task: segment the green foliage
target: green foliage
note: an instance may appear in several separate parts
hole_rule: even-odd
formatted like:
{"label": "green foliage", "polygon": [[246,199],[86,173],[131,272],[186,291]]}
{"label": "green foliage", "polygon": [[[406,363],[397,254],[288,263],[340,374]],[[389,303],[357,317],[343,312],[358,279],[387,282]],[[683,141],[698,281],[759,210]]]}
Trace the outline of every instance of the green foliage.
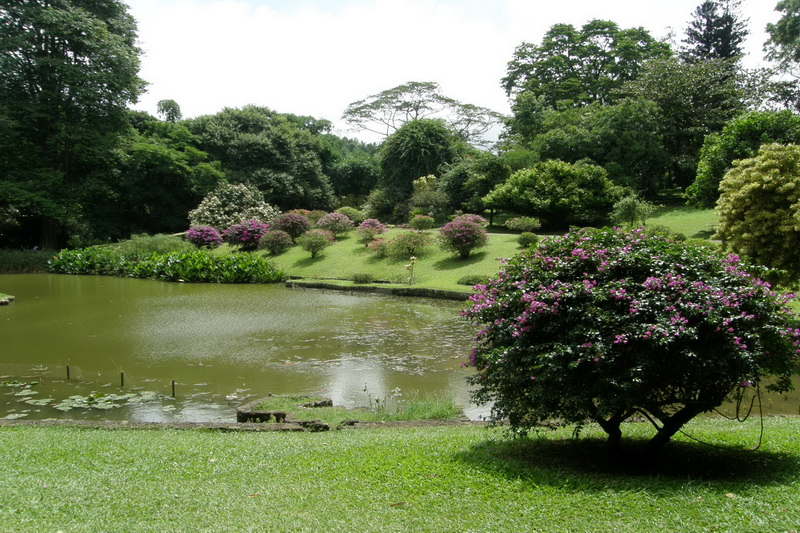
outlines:
{"label": "green foliage", "polygon": [[616,23],[605,20],[591,20],[578,30],[570,24],[557,24],[551,27],[545,35],[540,45],[522,43],[515,51],[513,59],[508,63],[507,74],[501,82],[508,95],[530,94],[536,97],[543,97],[547,106],[559,109],[566,107],[578,107],[593,103],[610,104],[617,96],[615,90],[622,86],[625,82],[636,78],[645,62],[651,59],[669,57],[671,53],[669,45],[655,39],[643,28],[620,29]]}
{"label": "green foliage", "polygon": [[331,233],[336,237],[348,232],[352,230],[354,226],[353,222],[347,215],[337,212],[333,212],[323,216],[316,222],[315,226]]}
{"label": "green foliage", "polygon": [[449,202],[450,211],[482,212],[485,207],[481,199],[497,185],[507,180],[511,173],[511,169],[504,159],[508,154],[504,154],[504,158],[488,152],[480,152],[473,154],[467,154],[454,163],[447,166],[438,182],[438,187],[446,196]]}
{"label": "green foliage", "polygon": [[767,59],[777,61],[784,70],[791,71],[797,68],[800,63],[800,0],[780,0],[774,9],[782,14],[780,18],[776,23],[768,23],[766,27],[769,38],[764,47],[767,54]]}
{"label": "green foliage", "polygon": [[158,101],[157,106],[157,114],[167,122],[172,123],[176,123],[182,119],[182,113],[179,105],[175,100],[167,99]]}
{"label": "green foliage", "polygon": [[732,167],[735,160],[750,158],[754,156],[761,145],[774,142],[783,144],[790,143],[800,143],[800,116],[787,110],[782,111],[760,111],[752,112],[736,117],[725,125],[721,132],[707,136],[701,150],[697,171],[697,176],[693,184],[685,192],[691,206],[713,208],[719,196],[719,184],[727,171]]}
{"label": "green foliage", "polygon": [[250,184],[262,192],[268,202],[283,208],[296,207],[330,209],[335,203],[333,190],[327,178],[323,173],[322,160],[325,145],[316,131],[325,126],[316,123],[308,117],[299,117],[279,114],[267,108],[255,106],[246,106],[240,109],[227,108],[217,114],[184,121],[189,130],[198,137],[201,148],[220,162],[229,182]]}
{"label": "green foliage", "polygon": [[329,246],[333,244],[335,237],[333,233],[327,230],[321,229],[313,229],[296,238],[296,243],[304,250],[310,253],[312,258],[316,257],[322,251]]}
{"label": "green foliage", "polygon": [[252,254],[240,254],[218,255],[202,250],[198,250],[186,253],[153,253],[145,257],[126,254],[113,247],[93,247],[76,250],[62,250],[49,262],[50,272],[61,274],[98,274],[172,281],[212,283],[273,283],[284,281],[284,274],[263,258]]}
{"label": "green foliage", "polygon": [[413,182],[413,193],[409,201],[409,205],[412,209],[411,215],[428,215],[435,219],[442,220],[446,216],[450,202],[447,194],[439,188],[440,181],[433,175],[427,175],[419,178]]}
{"label": "green foliage", "polygon": [[146,85],[138,76],[140,51],[136,46],[136,25],[125,3],[118,0],[70,2],[48,2],[35,0],[24,2],[4,2],[0,14],[0,154],[0,205],[14,208],[4,210],[41,235],[39,245],[54,248],[78,228],[91,225],[86,209],[95,202],[111,200],[118,192],[114,168],[121,137],[127,129],[127,105],[135,101]]}
{"label": "green foliage", "polygon": [[562,237],[555,237],[509,260],[494,281],[479,287],[464,315],[481,326],[470,361],[478,373],[469,380],[477,387],[475,400],[492,403],[492,419],[509,421],[513,430],[523,434],[536,427],[597,422],[609,436],[609,445],[619,445],[622,422],[642,414],[656,425],[657,432],[648,445],[649,452],[659,449],[689,420],[720,405],[729,395],[763,385],[774,391],[792,390],[791,375],[797,371],[800,330],[795,328],[796,318],[785,306],[789,297],[774,293],[765,282],[750,274],[751,267],[737,258],[663,237],[646,237],[641,228],[630,232],[609,228],[573,230]]}
{"label": "green foliage", "polygon": [[471,275],[463,276],[457,280],[458,285],[462,285],[473,286],[479,284],[484,284],[488,283],[489,279],[487,276],[476,275]]}
{"label": "green foliage", "polygon": [[539,236],[537,234],[530,232],[522,232],[519,236],[517,241],[522,248],[529,248],[538,244],[540,240]]}
{"label": "green foliage", "polygon": [[692,12],[692,18],[686,30],[685,46],[681,50],[681,58],[685,61],[691,63],[713,59],[740,59],[743,55],[742,44],[749,33],[745,22],[737,11],[741,0],[706,0]]}
{"label": "green foliage", "polygon": [[651,203],[641,199],[635,195],[628,195],[614,204],[612,215],[612,220],[618,224],[625,224],[631,228],[637,226],[643,226],[648,218],[654,211],[654,207]]}
{"label": "green foliage", "polygon": [[[382,144],[380,155],[380,163],[383,176],[380,187],[387,190],[393,201],[393,205],[402,202],[406,202],[411,198],[413,191],[413,182],[421,177],[438,173],[439,168],[455,160],[460,150],[459,140],[446,126],[442,121],[421,119],[408,122],[401,127]],[[378,213],[383,216],[389,213]]]}
{"label": "green foliage", "polygon": [[348,206],[344,206],[337,209],[336,208],[336,212],[344,215],[348,217],[353,223],[357,225],[362,223],[366,218],[364,213],[360,210],[353,207]]}
{"label": "green foliage", "polygon": [[533,167],[515,172],[505,183],[498,186],[484,198],[484,202],[491,207],[502,208],[537,217],[551,227],[566,226],[572,224],[594,224],[607,219],[614,203],[622,197],[623,189],[611,183],[604,168],[584,163],[571,164],[555,160],[550,160],[535,164]]}
{"label": "green foliage", "polygon": [[306,215],[294,212],[290,212],[276,216],[270,223],[270,228],[282,231],[286,233],[293,239],[295,239],[312,228],[312,223]]}
{"label": "green foliage", "polygon": [[271,254],[276,255],[282,253],[288,249],[293,245],[294,241],[290,235],[286,232],[281,230],[269,230],[264,233],[259,242],[259,248],[267,249]]}
{"label": "green foliage", "polygon": [[432,242],[432,237],[427,233],[415,230],[408,230],[397,234],[388,244],[388,255],[399,259],[411,257],[422,256],[428,252]]}
{"label": "green foliage", "polygon": [[533,217],[517,217],[506,220],[505,226],[510,229],[516,231],[532,233],[533,232],[541,227],[541,222],[537,219]]}
{"label": "green foliage", "polygon": [[373,282],[375,278],[371,273],[356,273],[352,275],[352,279],[353,283],[358,284],[369,284]]}
{"label": "green foliage", "polygon": [[733,168],[727,172],[720,185],[721,194],[717,206],[719,221],[717,236],[725,247],[739,254],[746,255],[759,264],[784,271],[779,280],[788,284],[793,284],[800,280],[800,163],[800,147],[796,145],[769,144],[761,147],[755,157],[735,162]]}
{"label": "green foliage", "polygon": [[194,251],[195,246],[179,236],[173,235],[158,234],[154,235],[141,234],[139,235],[134,235],[128,240],[123,241],[116,245],[118,252],[126,256],[131,255],[142,257],[155,253],[160,254],[165,254],[174,252],[181,253]]}
{"label": "green foliage", "polygon": [[435,221],[433,217],[426,215],[418,215],[413,216],[409,222],[409,227],[415,230],[425,230],[432,229],[435,225]]}
{"label": "green foliage", "polygon": [[255,187],[243,184],[232,185],[227,183],[222,183],[204,198],[197,208],[189,213],[189,219],[192,226],[210,226],[220,230],[224,230],[242,221],[254,219],[269,222],[280,214],[279,210],[265,202],[263,196]]}
{"label": "green foliage", "polygon": [[51,251],[16,250],[0,249],[0,273],[32,273],[45,272],[47,269],[47,264],[52,255]]}

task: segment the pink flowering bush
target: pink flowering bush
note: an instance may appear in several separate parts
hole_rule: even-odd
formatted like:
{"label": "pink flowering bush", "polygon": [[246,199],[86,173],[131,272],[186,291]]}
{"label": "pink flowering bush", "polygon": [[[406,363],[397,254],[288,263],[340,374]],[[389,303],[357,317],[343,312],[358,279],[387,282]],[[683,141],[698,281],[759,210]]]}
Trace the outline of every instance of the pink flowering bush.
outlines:
{"label": "pink flowering bush", "polygon": [[311,254],[312,258],[316,257],[319,253],[327,247],[333,244],[335,240],[333,233],[329,231],[320,229],[312,229],[296,239],[297,244],[303,249]]}
{"label": "pink flowering bush", "polygon": [[367,219],[361,222],[356,230],[356,234],[359,242],[367,246],[379,235],[387,231],[387,227],[378,220],[376,219]]}
{"label": "pink flowering bush", "polygon": [[293,240],[312,228],[312,223],[308,217],[302,214],[295,212],[289,212],[276,216],[270,224],[271,229],[285,231]]}
{"label": "pink flowering bush", "polygon": [[457,253],[463,259],[468,258],[472,250],[485,246],[488,242],[488,237],[484,228],[479,222],[467,217],[473,216],[483,219],[477,215],[463,215],[446,224],[439,229],[439,244],[443,249]]}
{"label": "pink flowering bush", "polygon": [[223,236],[228,243],[234,246],[238,246],[241,250],[246,251],[256,250],[264,233],[270,229],[270,225],[257,220],[247,220],[233,225],[223,232]]}
{"label": "pink flowering bush", "polygon": [[780,295],[752,272],[765,273],[733,256],[663,236],[646,236],[641,229],[630,232],[607,228],[574,230],[559,238],[553,238],[509,260],[496,279],[475,288],[470,307],[462,314],[481,326],[469,363],[478,370],[470,382],[478,387],[473,395],[478,402],[493,402],[492,417],[496,420],[508,419],[513,430],[523,433],[538,426],[597,423],[607,432],[611,447],[619,446],[622,422],[635,416],[649,419],[657,430],[645,451],[656,451],[689,420],[716,407],[742,390],[756,391],[760,387],[779,392],[791,391],[800,342],[795,316],[785,305],[794,295]]}
{"label": "pink flowering bush", "polygon": [[343,234],[353,229],[353,221],[347,216],[341,213],[333,212],[323,216],[316,222],[315,226],[320,229],[329,231],[335,236]]}
{"label": "pink flowering bush", "polygon": [[220,246],[224,241],[222,234],[215,228],[208,226],[195,226],[186,231],[185,235],[185,239],[199,248],[214,248]]}

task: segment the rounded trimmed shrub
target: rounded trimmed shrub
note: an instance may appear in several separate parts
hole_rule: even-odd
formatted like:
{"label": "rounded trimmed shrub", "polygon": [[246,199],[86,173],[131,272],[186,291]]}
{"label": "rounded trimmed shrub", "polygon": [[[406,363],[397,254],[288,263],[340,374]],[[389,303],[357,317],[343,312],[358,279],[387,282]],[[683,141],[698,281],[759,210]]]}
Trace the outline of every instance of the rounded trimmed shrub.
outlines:
{"label": "rounded trimmed shrub", "polygon": [[469,382],[477,387],[473,398],[481,403],[492,403],[492,419],[508,420],[513,430],[523,434],[536,427],[596,422],[607,434],[611,447],[619,446],[622,423],[634,416],[645,416],[658,428],[644,452],[658,451],[689,419],[715,408],[733,395],[761,387],[778,392],[792,390],[791,376],[797,369],[800,335],[795,316],[786,306],[793,295],[778,294],[752,272],[764,271],[729,255],[662,236],[647,236],[641,228],[629,232],[616,228],[574,230],[511,258],[495,279],[478,287],[464,316],[481,326],[469,363],[478,370]]}
{"label": "rounded trimmed shrub", "polygon": [[353,221],[347,216],[341,213],[336,212],[332,213],[329,213],[320,218],[315,224],[317,228],[331,232],[335,237],[345,233],[353,229]]}
{"label": "rounded trimmed shrub", "polygon": [[294,242],[291,236],[283,230],[271,229],[263,234],[259,243],[259,248],[265,249],[274,255],[278,255],[291,247]]}
{"label": "rounded trimmed shrub", "polygon": [[424,255],[428,250],[432,241],[431,235],[418,230],[408,230],[396,235],[389,243],[389,247],[388,254],[393,257],[399,258]]}
{"label": "rounded trimmed shrub", "polygon": [[198,226],[189,228],[185,233],[185,239],[199,248],[214,248],[220,246],[224,241],[222,234],[217,229],[210,226]]}
{"label": "rounded trimmed shrub", "polygon": [[292,211],[275,217],[270,225],[272,229],[280,230],[287,233],[292,239],[295,239],[312,228],[312,223],[308,217],[295,211]]}
{"label": "rounded trimmed shrub", "polygon": [[356,230],[357,237],[359,242],[367,246],[380,234],[387,232],[387,227],[378,220],[370,218],[361,222]]}
{"label": "rounded trimmed shrub", "polygon": [[377,257],[381,259],[388,257],[389,253],[390,245],[389,241],[383,238],[375,238],[367,245],[367,249]]}
{"label": "rounded trimmed shrub", "polygon": [[312,229],[296,239],[297,244],[306,251],[310,253],[312,258],[327,247],[334,243],[335,238],[332,232],[322,229]]}
{"label": "rounded trimmed shrub", "polygon": [[432,229],[435,225],[435,220],[432,216],[418,214],[413,216],[409,222],[408,226],[413,229],[418,230],[423,230]]}
{"label": "rounded trimmed shrub", "polygon": [[443,249],[457,253],[463,259],[467,259],[473,250],[485,246],[488,242],[488,237],[484,228],[466,215],[463,217],[458,217],[451,222],[446,224],[439,229],[439,244]]}
{"label": "rounded trimmed shrub", "polygon": [[265,232],[271,229],[269,225],[258,220],[248,220],[232,226],[223,232],[223,236],[226,241],[233,246],[237,246],[244,251],[251,251],[257,249],[261,238]]}
{"label": "rounded trimmed shrub", "polygon": [[529,248],[538,244],[539,240],[539,236],[534,233],[530,232],[522,232],[518,237],[517,241],[520,246],[524,248]]}
{"label": "rounded trimmed shrub", "polygon": [[343,214],[352,220],[354,224],[359,224],[365,220],[365,214],[360,210],[353,207],[348,206],[344,206],[337,209],[336,210],[337,213]]}

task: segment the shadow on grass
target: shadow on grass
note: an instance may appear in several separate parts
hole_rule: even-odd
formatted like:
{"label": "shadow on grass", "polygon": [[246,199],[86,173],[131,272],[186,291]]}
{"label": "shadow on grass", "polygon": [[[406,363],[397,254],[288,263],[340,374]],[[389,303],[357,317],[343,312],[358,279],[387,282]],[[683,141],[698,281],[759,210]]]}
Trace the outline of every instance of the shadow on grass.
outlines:
{"label": "shadow on grass", "polygon": [[693,234],[692,237],[693,238],[708,240],[711,240],[716,231],[712,230],[702,230]]}
{"label": "shadow on grass", "polygon": [[305,267],[309,267],[325,259],[324,252],[314,257],[309,256],[299,259],[295,261],[294,266],[300,268]]}
{"label": "shadow on grass", "polygon": [[473,252],[468,259],[463,259],[455,255],[434,262],[433,265],[437,270],[453,270],[466,267],[481,262],[485,257],[486,253],[484,250],[479,252]]}
{"label": "shadow on grass", "polygon": [[642,439],[628,439],[618,454],[608,453],[604,439],[554,439],[542,437],[487,441],[473,446],[470,450],[457,455],[457,459],[473,467],[540,485],[569,486],[585,490],[638,490],[652,483],[652,488],[667,488],[672,480],[676,487],[684,486],[686,480],[721,481],[737,484],[761,486],[794,482],[800,474],[800,463],[796,455],[764,451],[745,451],[738,449],[714,448],[696,443],[670,442],[654,460],[641,461],[639,453],[646,441]]}

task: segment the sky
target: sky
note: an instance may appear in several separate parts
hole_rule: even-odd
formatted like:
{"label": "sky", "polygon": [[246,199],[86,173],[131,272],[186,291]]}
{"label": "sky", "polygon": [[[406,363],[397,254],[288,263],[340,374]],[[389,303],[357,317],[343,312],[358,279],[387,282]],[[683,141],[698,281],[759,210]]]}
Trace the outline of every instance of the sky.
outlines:
{"label": "sky", "polygon": [[[438,82],[445,96],[507,114],[510,106],[500,82],[517,46],[524,42],[538,43],[553,24],[570,23],[578,27],[593,19],[610,19],[623,28],[644,27],[657,39],[672,34],[679,45],[693,12],[702,0],[185,0],[125,0],[138,24],[139,45],[143,52],[140,75],[150,86],[133,107],[155,115],[157,102],[165,98],[177,101],[185,118],[217,113],[226,107],[265,106],[279,112],[314,116],[332,121],[337,134],[371,142],[380,140],[366,133],[353,132],[340,118],[349,103],[410,81]],[[742,0],[741,12],[750,29],[744,62],[746,67],[766,66],[762,46],[766,39],[765,26],[781,17],[774,9],[777,0]]]}

